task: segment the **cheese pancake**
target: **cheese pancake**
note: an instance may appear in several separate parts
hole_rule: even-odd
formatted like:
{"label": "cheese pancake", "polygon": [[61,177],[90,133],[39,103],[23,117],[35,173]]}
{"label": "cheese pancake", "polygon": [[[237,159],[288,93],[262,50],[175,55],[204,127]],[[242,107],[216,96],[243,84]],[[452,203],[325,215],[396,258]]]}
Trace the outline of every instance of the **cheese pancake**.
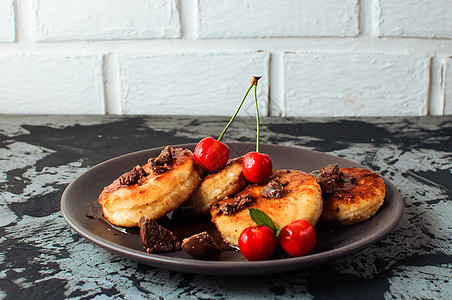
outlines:
{"label": "cheese pancake", "polygon": [[209,213],[211,206],[226,197],[233,195],[243,189],[248,183],[243,174],[242,167],[243,157],[239,157],[234,159],[229,160],[226,166],[218,172],[212,173],[206,176],[198,188],[193,193],[187,205],[194,214],[205,214]]}
{"label": "cheese pancake", "polygon": [[118,226],[129,227],[134,227],[139,225],[140,216],[145,216],[154,220],[162,217],[171,211],[175,209],[188,198],[201,182],[201,178],[192,153],[190,150],[181,148],[172,149],[168,147],[156,158],[150,159],[148,163],[142,167],[137,166],[131,171],[124,174],[103,190],[99,198],[104,217],[111,223]]}
{"label": "cheese pancake", "polygon": [[302,171],[290,170],[275,170],[272,174],[268,182],[260,185],[256,184],[251,184],[239,193],[233,198],[228,198],[221,201],[214,205],[211,210],[212,220],[226,242],[232,245],[238,245],[238,239],[242,231],[249,226],[256,226],[255,222],[251,219],[247,208],[256,208],[261,210],[267,214],[276,223],[282,227],[291,223],[296,220],[305,219],[313,225],[315,225],[321,214],[323,205],[321,188],[313,176]]}
{"label": "cheese pancake", "polygon": [[334,223],[341,225],[350,225],[362,222],[374,216],[383,203],[385,195],[385,184],[381,177],[377,174],[369,170],[357,168],[340,168],[342,180],[333,181],[334,183],[331,193],[324,194],[324,205],[321,220]]}

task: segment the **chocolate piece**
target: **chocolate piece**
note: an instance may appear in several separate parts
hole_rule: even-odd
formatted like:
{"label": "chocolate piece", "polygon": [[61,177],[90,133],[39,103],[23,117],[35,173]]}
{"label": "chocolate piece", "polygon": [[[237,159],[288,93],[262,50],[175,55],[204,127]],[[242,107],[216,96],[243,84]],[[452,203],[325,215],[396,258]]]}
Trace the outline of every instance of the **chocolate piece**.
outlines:
{"label": "chocolate piece", "polygon": [[339,185],[343,184],[344,180],[344,174],[339,168],[337,163],[331,164],[321,168],[317,171],[311,173],[316,179],[322,190],[322,193],[324,196],[335,192]]}
{"label": "chocolate piece", "polygon": [[280,182],[280,178],[276,178],[272,180],[262,189],[261,193],[265,198],[278,199],[279,199],[284,196],[285,192],[284,186],[288,184],[288,182]]}
{"label": "chocolate piece", "polygon": [[142,215],[139,222],[140,230],[140,237],[142,245],[145,247],[147,252],[167,252],[180,250],[180,242],[176,240],[176,238],[172,232],[165,228],[161,226],[153,220]]}
{"label": "chocolate piece", "polygon": [[165,172],[169,170],[170,169],[169,165],[171,162],[173,158],[173,149],[169,146],[166,147],[166,148],[162,150],[158,157],[154,158],[151,158],[148,160],[151,171],[155,174],[160,174]]}
{"label": "chocolate piece", "polygon": [[119,177],[119,181],[121,185],[129,186],[134,184],[138,182],[141,178],[145,177],[147,174],[143,168],[141,166],[137,165],[132,170],[125,173]]}
{"label": "chocolate piece", "polygon": [[218,209],[216,213],[218,215],[225,214],[223,215],[229,216],[243,209],[250,203],[255,199],[249,194],[237,196],[230,202],[226,202],[222,204],[218,208]]}
{"label": "chocolate piece", "polygon": [[331,164],[326,166],[319,169],[319,173],[321,177],[325,178],[329,178],[340,181],[343,179],[343,174],[340,170],[337,163],[333,164]]}
{"label": "chocolate piece", "polygon": [[182,243],[182,249],[186,252],[191,256],[198,259],[209,259],[220,252],[219,247],[215,241],[212,236],[211,236],[206,232],[202,232],[197,234],[196,234],[184,239]]}
{"label": "chocolate piece", "polygon": [[329,178],[321,178],[321,177],[316,179],[321,188],[322,192],[322,194],[330,194],[334,192],[335,185],[333,179]]}

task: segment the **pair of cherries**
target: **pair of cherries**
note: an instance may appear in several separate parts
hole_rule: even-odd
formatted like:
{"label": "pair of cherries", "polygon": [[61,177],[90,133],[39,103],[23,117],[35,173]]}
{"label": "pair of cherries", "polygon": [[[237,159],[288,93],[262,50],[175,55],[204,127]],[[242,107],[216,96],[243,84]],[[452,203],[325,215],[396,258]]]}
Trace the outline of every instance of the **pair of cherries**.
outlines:
{"label": "pair of cherries", "polygon": [[220,170],[225,167],[229,158],[229,147],[225,144],[221,142],[223,136],[237,115],[247,96],[252,87],[254,87],[254,96],[256,111],[257,132],[256,151],[247,153],[243,159],[242,170],[244,175],[247,180],[253,183],[263,183],[269,178],[272,172],[272,162],[270,157],[266,154],[259,152],[259,114],[257,100],[257,82],[262,77],[253,76],[251,83],[234,115],[224,129],[218,139],[210,137],[203,138],[196,146],[194,152],[194,156],[196,163],[209,172],[215,172]]}
{"label": "pair of cherries", "polygon": [[[229,158],[229,149],[227,145],[211,137],[206,137],[199,142],[196,147],[194,153],[195,159],[198,165],[210,172],[215,172],[224,168]],[[267,154],[256,152],[249,152],[244,157],[242,167],[243,174],[247,180],[253,183],[263,183],[269,178],[272,172],[272,163],[271,159]]]}
{"label": "pair of cherries", "polygon": [[303,219],[297,220],[281,228],[279,224],[275,223],[266,213],[259,209],[255,208],[248,208],[251,220],[257,225],[245,228],[240,234],[238,242],[239,249],[243,256],[250,261],[265,260],[273,257],[274,253],[279,242],[284,251],[291,257],[296,257],[305,255],[311,252],[315,246],[316,242],[316,236],[314,226],[309,222]]}
{"label": "pair of cherries", "polygon": [[288,255],[292,257],[296,257],[303,256],[310,253],[316,245],[316,237],[315,230],[312,224],[305,220],[297,220],[285,226],[278,232],[276,232],[267,226],[262,225],[247,227],[240,235],[238,243],[240,251],[245,258],[251,261],[256,261],[270,259],[273,255],[277,245],[277,241],[279,240],[281,246]]}

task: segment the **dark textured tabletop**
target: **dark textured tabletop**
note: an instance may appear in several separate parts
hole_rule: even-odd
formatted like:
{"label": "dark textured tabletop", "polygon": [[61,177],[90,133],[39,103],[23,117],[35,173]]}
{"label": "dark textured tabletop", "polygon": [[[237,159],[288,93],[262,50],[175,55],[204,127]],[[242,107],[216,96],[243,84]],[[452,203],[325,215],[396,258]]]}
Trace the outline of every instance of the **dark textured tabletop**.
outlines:
{"label": "dark textured tabletop", "polygon": [[[218,117],[172,117],[64,116],[20,116],[0,115],[0,299],[124,298],[261,299],[307,298],[330,299],[344,298],[379,299],[403,298],[452,299],[452,117],[358,118],[262,118],[261,141],[267,143],[303,147],[339,156],[354,161],[379,173],[397,187],[403,197],[405,210],[398,226],[382,240],[363,250],[331,262],[289,273],[248,277],[228,277],[182,273],[155,268],[140,264],[107,251],[82,238],[67,223],[60,212],[60,200],[65,187],[78,176],[97,164],[120,155],[144,149],[187,143],[195,143],[205,136],[218,136],[229,119]],[[254,119],[238,119],[228,132],[223,141],[255,141]]]}

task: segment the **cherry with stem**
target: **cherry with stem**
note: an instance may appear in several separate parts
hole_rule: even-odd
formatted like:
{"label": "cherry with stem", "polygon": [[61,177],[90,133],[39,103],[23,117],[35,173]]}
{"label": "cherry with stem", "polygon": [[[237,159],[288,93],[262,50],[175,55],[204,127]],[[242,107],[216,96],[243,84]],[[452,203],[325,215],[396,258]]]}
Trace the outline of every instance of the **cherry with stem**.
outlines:
{"label": "cherry with stem", "polygon": [[256,112],[256,134],[257,132],[256,141],[256,151],[246,154],[243,160],[242,169],[244,175],[247,180],[251,182],[260,184],[266,182],[271,175],[272,171],[272,162],[270,157],[266,154],[259,152],[260,132],[260,128],[259,113],[257,97],[257,86],[258,80],[262,77],[253,77],[252,85],[254,85],[254,97]]}
{"label": "cherry with stem", "polygon": [[215,172],[220,170],[225,167],[226,164],[229,159],[229,147],[225,144],[221,142],[224,135],[236,117],[252,87],[255,86],[254,81],[257,83],[254,76],[238,108],[228,123],[225,127],[220,135],[216,140],[212,137],[207,137],[203,139],[199,142],[195,148],[194,152],[194,156],[196,163],[209,172]]}

